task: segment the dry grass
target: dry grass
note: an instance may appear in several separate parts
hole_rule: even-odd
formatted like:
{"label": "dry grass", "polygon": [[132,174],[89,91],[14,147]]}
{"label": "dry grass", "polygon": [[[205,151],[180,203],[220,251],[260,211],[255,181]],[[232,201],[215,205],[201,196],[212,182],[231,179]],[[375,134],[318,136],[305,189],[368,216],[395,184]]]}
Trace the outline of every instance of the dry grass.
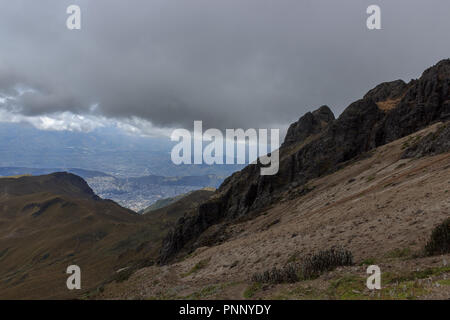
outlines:
{"label": "dry grass", "polygon": [[[117,286],[106,288],[101,298],[113,298],[119,296],[154,296],[171,288],[182,286],[186,292],[197,291],[206,286],[226,282],[243,282],[248,289],[251,275],[274,267],[280,270],[297,253],[301,257],[334,245],[339,245],[351,251],[356,265],[363,266],[340,267],[334,271],[324,273],[319,279],[306,281],[305,285],[311,285],[320,292],[326,292],[335,274],[340,273],[342,268],[348,273],[356,270],[364,276],[366,267],[364,263],[374,257],[384,273],[394,266],[403,274],[425,267],[431,261],[417,257],[416,253],[421,251],[428,240],[434,227],[450,215],[450,199],[445,191],[450,189],[450,153],[413,160],[402,160],[402,145],[409,137],[405,137],[375,150],[371,157],[357,161],[330,175],[308,182],[313,189],[310,193],[290,198],[291,191],[286,191],[284,199],[266,210],[265,214],[251,220],[226,226],[226,233],[232,235],[230,239],[219,245],[197,249],[194,255],[178,263],[161,268],[143,269],[140,278],[131,278],[126,287]],[[280,284],[265,289],[255,294],[253,298],[271,298],[281,288],[290,284]],[[208,265],[188,277],[180,277],[190,271],[200,260],[210,259]],[[411,255],[398,257],[388,254],[399,248],[409,248]],[[428,294],[450,298],[450,292],[445,293],[441,287],[431,290]],[[236,299],[242,298],[243,292],[234,291],[223,296]],[[423,136],[437,129],[435,125],[417,133]],[[264,227],[278,219],[279,223],[268,228]],[[438,259],[432,262],[437,266],[443,262]],[[154,284],[154,277],[158,278],[158,283]],[[373,177],[369,182],[367,177]]]}
{"label": "dry grass", "polygon": [[395,108],[401,100],[403,98],[399,98],[395,99],[390,99],[376,103],[380,109],[386,112],[387,111],[389,111]]}

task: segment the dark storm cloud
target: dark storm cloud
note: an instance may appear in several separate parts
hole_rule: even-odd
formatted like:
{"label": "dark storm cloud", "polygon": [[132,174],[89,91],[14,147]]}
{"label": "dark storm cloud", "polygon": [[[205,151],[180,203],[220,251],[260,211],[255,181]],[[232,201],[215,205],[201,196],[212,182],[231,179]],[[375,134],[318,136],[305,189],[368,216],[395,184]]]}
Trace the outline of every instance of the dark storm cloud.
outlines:
{"label": "dark storm cloud", "polygon": [[[11,96],[3,105],[27,115],[41,115],[61,111],[69,111],[79,114],[97,113],[112,118],[143,117],[159,127],[183,126],[191,128],[193,120],[203,120],[209,128],[264,127],[292,122],[305,112],[326,103],[337,113],[372,87],[383,81],[418,77],[423,69],[450,55],[450,43],[448,39],[450,2],[438,0],[423,1],[299,0],[126,0],[74,0],[70,1],[54,0],[16,0],[0,2],[0,97]],[[79,4],[82,10],[82,31],[70,31],[65,28],[66,9],[69,4]],[[374,2],[381,6],[383,30],[369,31],[366,27],[366,7]]]}

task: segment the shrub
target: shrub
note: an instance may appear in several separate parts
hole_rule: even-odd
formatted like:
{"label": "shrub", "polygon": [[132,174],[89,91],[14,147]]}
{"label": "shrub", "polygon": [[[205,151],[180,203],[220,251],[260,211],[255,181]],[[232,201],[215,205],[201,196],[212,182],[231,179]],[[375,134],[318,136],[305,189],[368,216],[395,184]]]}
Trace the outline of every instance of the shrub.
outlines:
{"label": "shrub", "polygon": [[313,279],[321,275],[321,273],[332,270],[339,266],[344,266],[353,265],[353,257],[351,252],[339,247],[332,247],[331,249],[318,252],[318,253],[308,256],[300,262],[302,263],[290,262],[281,268],[273,268],[260,273],[256,273],[253,275],[251,280],[256,283],[293,283],[300,280]]}
{"label": "shrub", "polygon": [[425,253],[428,255],[433,255],[450,253],[450,218],[447,218],[433,230],[430,238],[428,242],[425,247]]}
{"label": "shrub", "polygon": [[277,268],[273,267],[271,270],[267,270],[261,273],[255,273],[252,277],[252,281],[256,283],[293,283],[298,281],[299,279],[297,274],[298,270],[298,265],[295,263],[288,263],[287,265],[281,268]]}
{"label": "shrub", "polygon": [[301,265],[300,272],[300,279],[312,279],[318,277],[321,273],[332,270],[339,266],[344,266],[353,265],[353,256],[351,252],[342,248],[338,247],[332,247],[331,249],[318,252],[318,253],[309,256],[304,259]]}

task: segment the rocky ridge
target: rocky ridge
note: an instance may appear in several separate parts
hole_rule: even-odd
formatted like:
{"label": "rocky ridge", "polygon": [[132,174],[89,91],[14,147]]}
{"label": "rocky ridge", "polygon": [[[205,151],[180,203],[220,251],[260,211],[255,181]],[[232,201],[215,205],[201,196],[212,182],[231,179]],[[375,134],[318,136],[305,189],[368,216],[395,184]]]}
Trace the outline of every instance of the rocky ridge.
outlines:
{"label": "rocky ridge", "polygon": [[159,263],[167,263],[183,250],[189,252],[201,246],[213,244],[225,240],[222,226],[240,219],[247,219],[272,203],[276,202],[283,191],[293,186],[304,186],[304,193],[308,192],[308,180],[329,174],[345,166],[348,162],[364,155],[375,148],[415,132],[433,123],[440,121],[444,122],[450,119],[450,60],[446,59],[426,70],[419,79],[406,83],[401,80],[383,83],[371,90],[361,99],[352,103],[336,120],[329,108],[324,106],[311,113],[307,113],[289,128],[285,141],[280,149],[280,170],[275,176],[260,176],[260,164],[250,165],[225,180],[211,200],[201,205],[196,213],[182,217],[165,239],[160,254]]}

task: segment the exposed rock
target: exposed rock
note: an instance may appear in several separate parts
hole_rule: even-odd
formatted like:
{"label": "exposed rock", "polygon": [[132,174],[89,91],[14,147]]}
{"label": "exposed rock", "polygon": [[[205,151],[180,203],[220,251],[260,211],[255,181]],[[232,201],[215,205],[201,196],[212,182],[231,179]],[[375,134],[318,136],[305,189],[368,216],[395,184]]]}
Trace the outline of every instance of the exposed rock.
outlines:
{"label": "exposed rock", "polygon": [[442,125],[436,132],[430,134],[423,138],[405,151],[402,157],[404,158],[421,157],[431,155],[435,155],[443,153],[450,152],[450,125],[448,122],[446,125]]}
{"label": "exposed rock", "polygon": [[293,143],[297,143],[305,140],[309,136],[313,134],[319,133],[323,128],[335,119],[334,115],[328,106],[323,106],[313,112],[308,112],[303,116],[296,122],[290,125],[288,130],[284,141],[284,145],[288,145]]}
{"label": "exposed rock", "polygon": [[[294,181],[299,185],[306,184],[308,180],[334,172],[346,162],[372,149],[415,132],[435,122],[450,118],[450,60],[443,60],[433,67],[425,71],[419,80],[414,80],[407,84],[400,80],[381,84],[367,93],[364,98],[353,103],[335,120],[329,108],[324,106],[312,113],[308,113],[290,127],[284,143],[280,149],[280,168],[278,174],[271,176],[260,176],[260,164],[250,165],[225,180],[218,190],[215,199],[200,206],[197,214],[183,218],[165,240],[160,255],[160,263],[166,263],[182,249],[190,251],[196,247],[195,242],[199,235],[214,224],[231,221],[262,209],[279,198],[281,193],[287,189]],[[380,103],[387,101],[394,101],[389,109],[380,108]]]}
{"label": "exposed rock", "polygon": [[373,100],[374,102],[378,102],[387,100],[392,99],[398,99],[404,94],[406,89],[408,85],[402,80],[398,80],[390,82],[385,82],[377,86],[366,94],[363,99],[368,100]]}

